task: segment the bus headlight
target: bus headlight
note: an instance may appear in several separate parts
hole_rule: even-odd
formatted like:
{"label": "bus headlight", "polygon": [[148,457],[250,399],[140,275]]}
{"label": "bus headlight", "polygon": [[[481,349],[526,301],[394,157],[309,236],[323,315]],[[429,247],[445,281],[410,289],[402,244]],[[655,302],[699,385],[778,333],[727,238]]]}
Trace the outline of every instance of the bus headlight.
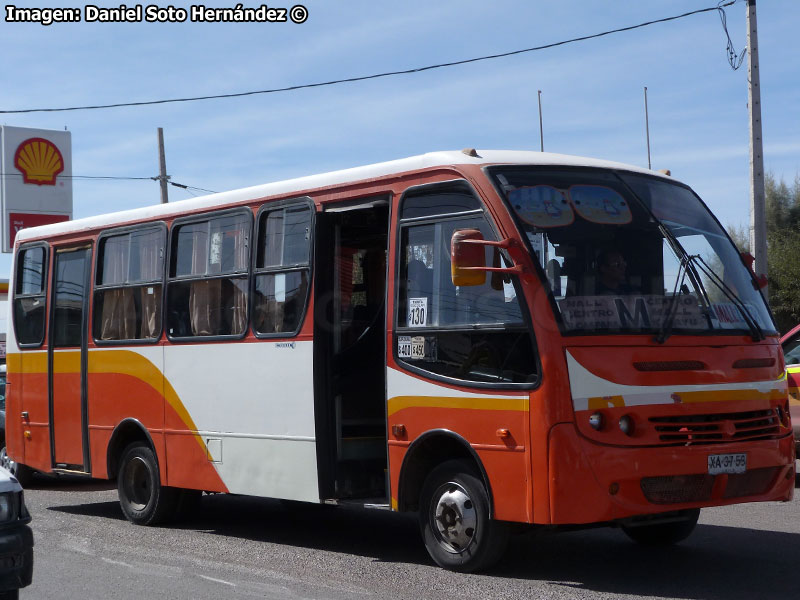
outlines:
{"label": "bus headlight", "polygon": [[625,434],[629,436],[633,434],[635,427],[634,421],[630,415],[623,415],[619,420],[619,426],[621,431]]}
{"label": "bus headlight", "polygon": [[604,419],[602,413],[596,412],[589,417],[589,423],[591,427],[595,430],[599,431],[603,426]]}

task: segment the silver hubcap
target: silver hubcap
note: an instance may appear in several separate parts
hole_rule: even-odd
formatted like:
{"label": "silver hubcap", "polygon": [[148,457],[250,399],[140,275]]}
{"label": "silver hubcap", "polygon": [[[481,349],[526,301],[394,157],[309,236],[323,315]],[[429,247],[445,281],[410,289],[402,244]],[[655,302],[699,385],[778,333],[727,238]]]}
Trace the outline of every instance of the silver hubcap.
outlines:
{"label": "silver hubcap", "polygon": [[474,539],[477,522],[477,515],[472,501],[465,489],[460,485],[454,482],[448,482],[438,488],[433,497],[433,506],[432,521],[440,542],[448,552],[459,554],[467,550]]}
{"label": "silver hubcap", "polygon": [[152,493],[150,482],[150,472],[147,464],[141,457],[135,457],[127,463],[123,476],[123,484],[125,493],[131,504],[136,510],[143,510],[150,500]]}

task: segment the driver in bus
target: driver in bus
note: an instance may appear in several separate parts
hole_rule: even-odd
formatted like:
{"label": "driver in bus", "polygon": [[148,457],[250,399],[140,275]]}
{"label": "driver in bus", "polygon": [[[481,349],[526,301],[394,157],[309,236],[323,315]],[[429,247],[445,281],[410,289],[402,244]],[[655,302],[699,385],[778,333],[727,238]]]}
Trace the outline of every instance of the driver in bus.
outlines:
{"label": "driver in bus", "polygon": [[596,295],[626,295],[634,293],[634,289],[627,283],[627,262],[619,249],[615,248],[605,248],[599,252],[597,259],[597,271],[598,275],[596,283]]}

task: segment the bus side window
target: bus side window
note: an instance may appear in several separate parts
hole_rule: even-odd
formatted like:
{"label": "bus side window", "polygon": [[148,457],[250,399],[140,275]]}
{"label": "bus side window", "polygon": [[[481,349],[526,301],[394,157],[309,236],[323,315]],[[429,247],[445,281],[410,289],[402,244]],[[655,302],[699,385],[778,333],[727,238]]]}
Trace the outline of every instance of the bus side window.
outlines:
{"label": "bus side window", "polygon": [[161,226],[100,237],[99,250],[95,282],[93,335],[96,340],[110,341],[123,340],[156,340],[161,334],[161,305],[165,236],[165,228]]}
{"label": "bus side window", "polygon": [[34,246],[20,249],[17,259],[14,296],[14,309],[13,318],[17,342],[22,345],[41,345],[44,339],[45,323],[47,252],[45,246]]}
{"label": "bus side window", "polygon": [[259,214],[253,309],[253,330],[260,335],[292,334],[299,329],[304,314],[309,283],[311,230],[312,210],[306,203],[264,210]]}
{"label": "bus side window", "polygon": [[242,211],[228,212],[200,218],[192,218],[187,222],[180,222],[173,226],[168,288],[167,293],[167,329],[169,336],[174,338],[191,337],[243,336],[247,329],[247,317],[249,254],[252,219],[251,213]]}
{"label": "bus side window", "polygon": [[[485,383],[530,383],[537,380],[538,370],[533,339],[523,317],[523,308],[516,292],[518,283],[513,278],[493,277],[489,274],[482,285],[468,286],[454,286],[451,277],[450,240],[454,232],[461,229],[479,229],[487,240],[495,237],[482,212],[474,211],[474,215],[444,215],[420,222],[420,217],[401,225],[401,244],[399,250],[398,279],[399,283],[396,348],[398,359],[406,364],[434,374],[465,381]],[[485,264],[499,266],[506,263],[505,258],[493,248],[487,246]],[[419,212],[424,208],[423,198],[415,198],[414,208]],[[464,206],[466,202],[454,204]]]}

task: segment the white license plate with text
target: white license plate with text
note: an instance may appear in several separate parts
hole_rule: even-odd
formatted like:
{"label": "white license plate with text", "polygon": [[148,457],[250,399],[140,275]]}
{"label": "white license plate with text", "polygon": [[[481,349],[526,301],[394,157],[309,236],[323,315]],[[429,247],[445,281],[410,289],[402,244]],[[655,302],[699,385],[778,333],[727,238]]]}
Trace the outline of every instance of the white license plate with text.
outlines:
{"label": "white license plate with text", "polygon": [[746,453],[731,453],[729,454],[716,454],[708,456],[708,473],[713,475],[720,474],[732,474],[745,473],[747,466],[747,457]]}

